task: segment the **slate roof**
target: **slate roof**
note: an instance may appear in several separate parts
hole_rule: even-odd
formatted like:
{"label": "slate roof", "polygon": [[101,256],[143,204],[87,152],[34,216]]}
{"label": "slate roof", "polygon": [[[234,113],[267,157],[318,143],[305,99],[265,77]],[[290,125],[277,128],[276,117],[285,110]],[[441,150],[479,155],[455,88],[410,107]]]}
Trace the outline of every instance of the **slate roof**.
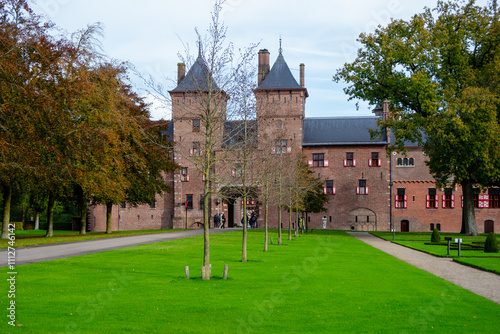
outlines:
{"label": "slate roof", "polygon": [[284,59],[283,55],[280,53],[270,72],[268,74],[265,79],[257,89],[259,90],[278,89],[304,89],[297,82]]}
{"label": "slate roof", "polygon": [[[209,70],[200,52],[195,62],[191,67],[184,79],[181,82],[172,92],[191,92],[208,91],[209,75]],[[213,80],[212,85],[212,90],[221,90]]]}
{"label": "slate roof", "polygon": [[378,117],[334,117],[330,118],[304,118],[303,141],[303,146],[330,146],[335,145],[339,146],[344,145],[387,145],[387,137],[371,139],[370,134],[368,129],[377,129],[377,123]]}

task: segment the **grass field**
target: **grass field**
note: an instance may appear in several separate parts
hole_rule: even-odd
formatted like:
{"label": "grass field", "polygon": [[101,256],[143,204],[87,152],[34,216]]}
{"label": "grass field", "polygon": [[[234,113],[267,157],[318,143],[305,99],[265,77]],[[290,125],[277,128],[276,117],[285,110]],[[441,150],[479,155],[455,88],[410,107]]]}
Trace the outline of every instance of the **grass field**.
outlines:
{"label": "grass field", "polygon": [[[284,246],[270,245],[270,252],[263,253],[263,230],[249,230],[248,263],[241,263],[241,232],[231,232],[211,236],[211,259],[213,280],[201,281],[203,237],[195,237],[22,266],[17,267],[16,296],[16,323],[23,326],[14,328],[7,325],[8,317],[0,317],[0,332],[5,333],[382,333],[495,333],[500,327],[500,305],[472,293],[377,250],[342,232],[315,230],[313,234],[283,241]],[[221,280],[224,264],[229,264],[229,277],[227,281]],[[0,299],[0,309],[6,310],[8,301],[6,292]],[[183,267],[190,265],[192,280],[185,280]]]}
{"label": "grass field", "polygon": [[[15,231],[15,247],[18,248],[32,246],[46,245],[51,244],[69,242],[73,242],[105,238],[109,238],[148,234],[163,233],[178,231],[181,230],[160,230],[156,229],[154,230],[144,230],[122,231],[116,231],[111,234],[107,234],[104,232],[90,232],[84,235],[80,235],[78,231],[54,231],[54,237],[49,238],[45,237],[46,231],[44,230],[19,230]],[[5,249],[9,246],[8,241],[10,240],[0,240],[0,249]]]}
{"label": "grass field", "polygon": [[[431,236],[431,232],[418,232],[410,233],[404,232],[402,233],[397,233],[393,242],[410,248],[425,252],[432,255],[442,257],[452,257],[454,261],[472,266],[484,270],[500,274],[500,253],[485,253],[481,250],[468,250],[467,246],[473,243],[483,243],[486,239],[486,235],[481,235],[477,237],[466,237],[457,233],[441,233],[441,244],[430,244]],[[372,234],[392,242],[393,236],[391,232],[371,232]],[[463,245],[461,251],[461,256],[459,259],[457,245],[454,241],[456,237],[463,239]],[[447,255],[447,245],[443,237],[452,237],[452,241],[450,255]],[[500,235],[497,235],[497,240],[500,240]]]}

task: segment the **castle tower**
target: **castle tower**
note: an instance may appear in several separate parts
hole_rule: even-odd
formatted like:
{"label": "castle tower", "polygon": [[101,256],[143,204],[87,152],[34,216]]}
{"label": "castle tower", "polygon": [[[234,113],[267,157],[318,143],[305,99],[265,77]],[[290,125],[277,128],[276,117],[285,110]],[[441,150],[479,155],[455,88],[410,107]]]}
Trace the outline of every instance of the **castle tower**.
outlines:
{"label": "castle tower", "polygon": [[266,49],[259,51],[259,76],[258,81],[259,85],[254,92],[256,98],[258,126],[259,132],[259,147],[262,149],[271,149],[271,154],[285,151],[291,153],[301,149],[302,137],[303,120],[305,116],[305,105],[308,92],[305,87],[304,72],[305,64],[300,64],[300,80],[301,84],[299,85],[290,70],[283,56],[281,47],[280,46],[279,54],[271,70],[269,72],[269,53]]}
{"label": "castle tower", "polygon": [[[173,228],[182,228],[201,227],[203,220],[203,200],[204,176],[198,169],[203,163],[204,155],[206,151],[206,123],[208,122],[220,124],[220,138],[215,138],[215,142],[219,143],[222,137],[222,131],[226,116],[227,95],[217,85],[209,73],[211,73],[200,52],[186,76],[184,63],[178,64],[178,86],[170,92],[172,104],[172,120],[174,128],[174,161],[183,168],[174,174],[174,207]],[[207,108],[218,111],[214,113],[207,117]],[[217,118],[207,120],[211,116]]]}

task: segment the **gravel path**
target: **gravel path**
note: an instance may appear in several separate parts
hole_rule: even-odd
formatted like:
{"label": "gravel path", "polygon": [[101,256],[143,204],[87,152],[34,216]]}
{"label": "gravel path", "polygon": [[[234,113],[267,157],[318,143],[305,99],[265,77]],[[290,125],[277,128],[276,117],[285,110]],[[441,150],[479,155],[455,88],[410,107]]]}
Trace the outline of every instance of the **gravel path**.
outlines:
{"label": "gravel path", "polygon": [[[197,229],[195,230],[152,234],[124,237],[108,238],[76,242],[57,244],[42,246],[35,246],[16,249],[16,257],[15,266],[20,265],[57,259],[105,251],[134,246],[178,239],[200,235],[203,235],[203,229]],[[8,263],[7,248],[0,251],[0,268],[6,267]],[[210,234],[227,232],[239,230],[234,227],[229,229],[211,229]]]}
{"label": "gravel path", "polygon": [[347,232],[352,236],[384,252],[437,276],[447,280],[455,284],[500,304],[500,276],[496,274],[487,272],[456,263],[450,258],[440,258],[387,241],[372,235],[367,232]]}

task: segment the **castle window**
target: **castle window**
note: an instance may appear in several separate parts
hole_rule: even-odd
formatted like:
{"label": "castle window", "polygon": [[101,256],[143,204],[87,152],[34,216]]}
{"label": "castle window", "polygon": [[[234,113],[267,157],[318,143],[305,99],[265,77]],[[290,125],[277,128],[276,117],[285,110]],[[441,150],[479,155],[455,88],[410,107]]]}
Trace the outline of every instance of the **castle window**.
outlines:
{"label": "castle window", "polygon": [[414,166],[414,158],[409,158],[409,166]]}
{"label": "castle window", "polygon": [[489,202],[489,208],[500,208],[500,188],[490,188],[489,190],[488,188]]}
{"label": "castle window", "polygon": [[453,190],[451,188],[447,188],[445,189],[445,193],[443,196],[442,200],[442,204],[443,208],[454,208],[455,206],[455,198],[453,194],[452,193]]}
{"label": "castle window", "polygon": [[356,160],[355,158],[354,160],[354,153],[350,152],[347,152],[346,155],[346,159],[344,161],[344,167],[355,167],[357,163]]}
{"label": "castle window", "polygon": [[185,168],[182,168],[181,173],[181,182],[189,182],[188,168],[187,167],[183,167]]}
{"label": "castle window", "polygon": [[193,209],[193,195],[191,194],[187,194],[186,197],[186,208],[189,209]]}
{"label": "castle window", "polygon": [[402,158],[398,158],[397,161],[397,166],[402,166],[403,165],[403,161]]}
{"label": "castle window", "polygon": [[367,185],[366,180],[359,180],[359,186],[357,188],[357,195],[368,195],[369,193],[369,189]]}
{"label": "castle window", "polygon": [[438,208],[439,202],[438,195],[436,195],[436,189],[434,188],[429,188],[428,190],[428,194],[426,198],[426,208]]}
{"label": "castle window", "polygon": [[156,207],[156,201],[153,199],[149,204],[151,209],[155,209]]}
{"label": "castle window", "polygon": [[383,164],[382,163],[381,159],[379,159],[379,153],[377,152],[372,152],[371,155],[371,159],[369,161],[369,166],[372,167],[379,167]]}
{"label": "castle window", "polygon": [[402,209],[403,208],[407,208],[407,196],[405,193],[405,188],[398,188],[397,190],[397,194],[395,200],[395,207],[398,208]]}
{"label": "castle window", "polygon": [[322,154],[313,154],[313,167],[324,167],[324,153],[320,153]]}
{"label": "castle window", "polygon": [[193,132],[200,132],[200,120],[193,120]]}
{"label": "castle window", "polygon": [[282,92],[278,91],[278,100],[281,100],[281,93]]}
{"label": "castle window", "polygon": [[282,128],[282,122],[280,119],[278,122],[278,128]]}
{"label": "castle window", "polygon": [[336,193],[336,189],[333,185],[333,180],[327,180],[326,183],[326,187],[324,189],[324,193],[328,195],[335,195]]}

